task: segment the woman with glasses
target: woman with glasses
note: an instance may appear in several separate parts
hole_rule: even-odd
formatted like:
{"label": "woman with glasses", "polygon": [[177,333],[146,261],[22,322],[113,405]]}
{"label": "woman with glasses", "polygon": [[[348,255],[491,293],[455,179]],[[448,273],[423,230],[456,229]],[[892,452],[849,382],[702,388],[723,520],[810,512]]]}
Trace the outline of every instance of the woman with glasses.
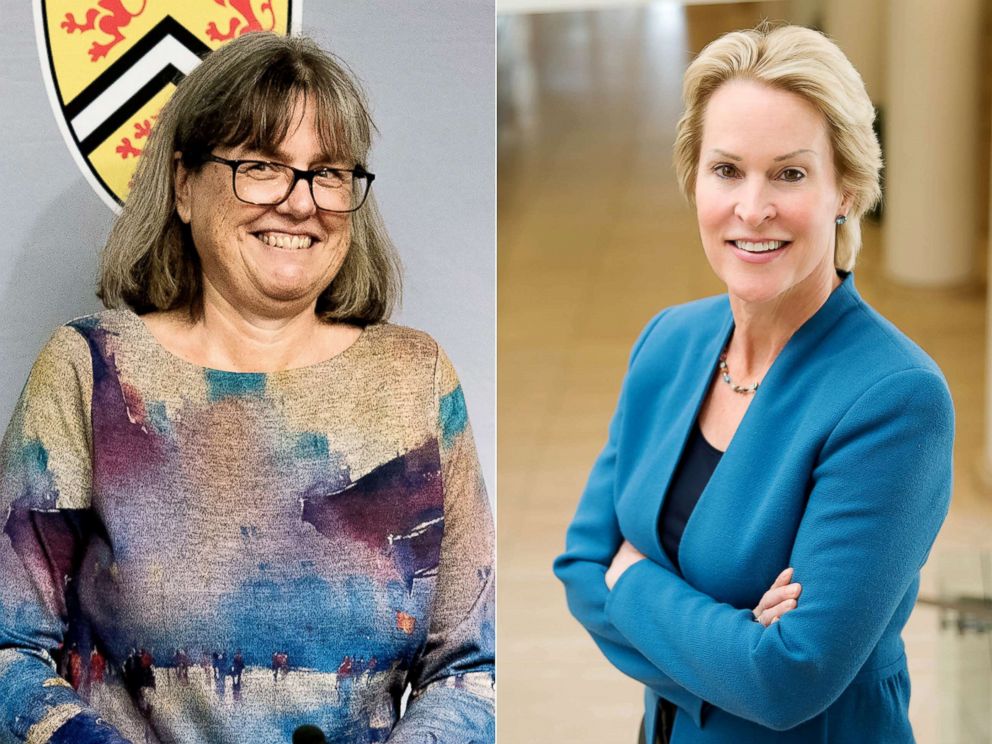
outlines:
{"label": "woman with glasses", "polygon": [[555,567],[573,612],[612,663],[647,686],[642,741],[727,744],[913,742],[908,710],[910,686],[900,633],[915,603],[920,572],[949,506],[954,412],[946,382],[933,360],[860,298],[851,273],[860,244],[860,219],[879,200],[880,149],[872,128],[874,110],[857,73],[835,44],[813,30],[787,26],[728,34],[706,47],[686,71],[675,149],[676,169],[683,191],[695,206],[703,250],[728,293],[664,310],[652,320],[635,345],[608,442],[593,470]]}
{"label": "woman with glasses", "polygon": [[[399,295],[399,264],[370,192],[373,176],[366,168],[373,126],[363,94],[345,67],[307,40],[253,32],[214,52],[180,84],[161,114],[103,254],[98,292],[108,311],[74,320],[54,333],[32,370],[3,442],[0,479],[5,518],[0,557],[0,741],[123,742],[288,741],[298,729],[338,742],[494,741],[492,523],[459,381],[449,361],[429,335],[386,323]],[[74,659],[102,658],[106,672],[68,674],[69,648]],[[175,670],[176,648],[214,663]],[[411,689],[402,718],[401,698]]]}

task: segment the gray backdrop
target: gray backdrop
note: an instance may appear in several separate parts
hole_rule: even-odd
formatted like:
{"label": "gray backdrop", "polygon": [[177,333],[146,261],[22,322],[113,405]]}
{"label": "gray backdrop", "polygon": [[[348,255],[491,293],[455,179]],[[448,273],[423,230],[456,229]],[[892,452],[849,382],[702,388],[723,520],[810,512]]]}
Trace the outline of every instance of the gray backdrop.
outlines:
{"label": "gray backdrop", "polygon": [[[378,175],[374,187],[385,221],[405,263],[405,295],[402,309],[393,321],[427,330],[445,347],[461,376],[486,481],[494,497],[495,447],[495,145],[494,5],[492,0],[303,0],[302,31],[347,61],[366,86],[379,132],[369,168]],[[0,424],[4,429],[34,358],[54,328],[71,318],[102,309],[93,292],[97,258],[114,216],[85,180],[64,144],[45,90],[34,32],[31,0],[1,0],[0,5],[0,177],[4,232],[0,253]]]}

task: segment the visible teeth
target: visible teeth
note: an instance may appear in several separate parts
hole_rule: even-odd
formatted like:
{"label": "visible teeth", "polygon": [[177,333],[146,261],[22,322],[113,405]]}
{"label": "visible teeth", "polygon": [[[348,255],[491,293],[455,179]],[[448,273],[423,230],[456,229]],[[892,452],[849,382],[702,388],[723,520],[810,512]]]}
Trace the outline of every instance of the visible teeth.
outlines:
{"label": "visible teeth", "polygon": [[257,235],[261,241],[267,245],[274,247],[295,250],[310,248],[313,239],[309,236],[290,235],[279,233],[261,233]]}
{"label": "visible teeth", "polygon": [[758,253],[776,250],[785,244],[785,241],[775,241],[755,242],[741,241],[734,241],[736,246],[741,249],[750,252]]}

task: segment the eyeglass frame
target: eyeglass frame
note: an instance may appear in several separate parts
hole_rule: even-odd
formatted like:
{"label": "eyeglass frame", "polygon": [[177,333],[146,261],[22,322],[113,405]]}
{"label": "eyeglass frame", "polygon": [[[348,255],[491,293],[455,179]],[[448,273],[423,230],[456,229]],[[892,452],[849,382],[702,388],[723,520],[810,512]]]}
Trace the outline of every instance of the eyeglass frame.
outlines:
{"label": "eyeglass frame", "polygon": [[[363,206],[366,201],[373,182],[375,178],[375,174],[369,172],[359,164],[350,169],[326,166],[316,169],[302,170],[281,162],[253,159],[228,159],[210,153],[204,156],[204,162],[213,162],[225,165],[231,168],[232,176],[232,192],[239,201],[256,206],[277,206],[283,203],[289,198],[299,181],[303,180],[307,182],[312,200],[316,208],[321,211],[339,214],[349,214],[355,212]],[[246,163],[272,165],[289,169],[294,175],[285,196],[277,202],[262,204],[249,201],[239,196],[236,186],[237,169]],[[313,179],[323,171],[331,170],[343,173],[351,173],[353,178],[367,179],[367,183],[361,203],[349,210],[335,210],[322,208],[317,203],[313,191]]]}

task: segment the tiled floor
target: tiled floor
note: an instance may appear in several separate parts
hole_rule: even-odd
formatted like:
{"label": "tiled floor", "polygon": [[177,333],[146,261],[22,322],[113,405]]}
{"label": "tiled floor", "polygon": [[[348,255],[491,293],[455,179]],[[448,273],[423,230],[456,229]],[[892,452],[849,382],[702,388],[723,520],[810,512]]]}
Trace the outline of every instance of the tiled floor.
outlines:
{"label": "tiled floor", "polygon": [[[658,308],[722,291],[699,249],[694,216],[677,193],[669,158],[687,54],[723,31],[787,15],[787,1],[683,8],[671,1],[648,5],[607,11],[500,17],[499,26],[499,476],[499,742],[633,743],[641,713],[641,689],[607,664],[565,608],[563,592],[549,571],[593,459],[602,445],[631,342]],[[881,227],[869,224],[856,280],[863,296],[925,348],[945,370],[958,412],[954,505],[924,575],[924,591],[935,593],[951,579],[970,575],[969,592],[985,581],[980,570],[969,571],[981,548],[992,549],[992,493],[976,476],[984,424],[984,287],[921,291],[897,287],[881,276]],[[920,606],[905,631],[913,680],[912,718],[920,744],[989,742],[990,635],[940,633],[937,609]]]}

